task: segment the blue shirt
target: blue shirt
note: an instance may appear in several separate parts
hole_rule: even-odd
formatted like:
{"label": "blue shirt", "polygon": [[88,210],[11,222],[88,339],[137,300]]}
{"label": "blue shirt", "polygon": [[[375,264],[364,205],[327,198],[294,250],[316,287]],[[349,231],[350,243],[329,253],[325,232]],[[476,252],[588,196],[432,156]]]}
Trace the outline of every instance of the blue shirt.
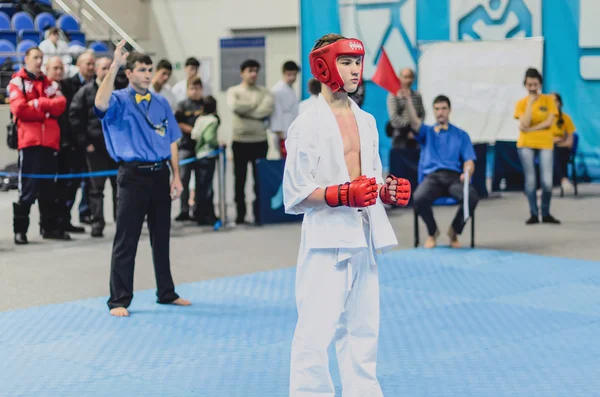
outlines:
{"label": "blue shirt", "polygon": [[441,169],[448,170],[452,170],[461,173],[463,172],[463,162],[470,160],[475,160],[476,156],[469,135],[464,131],[451,124],[448,125],[448,130],[434,131],[437,126],[422,124],[418,133],[415,138],[421,144],[421,151],[419,165],[420,174],[424,176]]}
{"label": "blue shirt", "polygon": [[[166,99],[158,94],[152,92],[150,102],[143,100],[137,105],[135,99],[135,90],[130,86],[125,89],[114,91],[109,101],[108,109],[104,112],[94,107],[95,113],[101,120],[108,153],[116,162],[125,161],[157,162],[171,158],[171,144],[181,137],[182,133]],[[154,128],[166,124],[164,129]],[[151,126],[148,119],[156,126]]]}

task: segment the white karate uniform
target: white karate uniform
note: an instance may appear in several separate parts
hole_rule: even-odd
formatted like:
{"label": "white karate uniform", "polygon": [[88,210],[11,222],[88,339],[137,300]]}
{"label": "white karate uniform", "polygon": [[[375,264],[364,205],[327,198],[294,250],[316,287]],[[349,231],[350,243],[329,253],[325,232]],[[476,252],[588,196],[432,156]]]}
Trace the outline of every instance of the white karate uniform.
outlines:
{"label": "white karate uniform", "polygon": [[318,97],[318,95],[311,95],[310,97],[306,99],[301,101],[299,104],[299,114],[301,114],[309,108],[315,102]]}
{"label": "white karate uniform", "polygon": [[[303,202],[315,189],[349,182],[349,175],[344,157],[342,137],[335,117],[324,97],[320,94],[314,104],[298,117],[289,129],[286,142],[287,156],[284,174],[283,189],[285,210],[290,214],[304,214],[296,277],[296,294],[298,320],[292,344],[290,383],[290,397],[333,397],[335,393],[329,371],[327,348],[335,340],[344,397],[383,397],[376,376],[377,347],[379,330],[379,289],[378,272],[374,255],[374,250],[388,250],[398,243],[380,198],[375,205],[360,209],[343,206],[332,208],[325,205],[311,207]],[[378,150],[378,134],[374,117],[360,109],[353,101],[349,101],[357,121],[360,137],[362,174],[376,179],[378,183],[383,184],[381,161]]]}
{"label": "white karate uniform", "polygon": [[280,81],[274,85],[271,91],[274,99],[274,107],[273,112],[270,117],[270,130],[274,132],[282,131],[285,137],[290,126],[298,115],[298,109],[299,101],[295,92],[290,85],[282,81]]}

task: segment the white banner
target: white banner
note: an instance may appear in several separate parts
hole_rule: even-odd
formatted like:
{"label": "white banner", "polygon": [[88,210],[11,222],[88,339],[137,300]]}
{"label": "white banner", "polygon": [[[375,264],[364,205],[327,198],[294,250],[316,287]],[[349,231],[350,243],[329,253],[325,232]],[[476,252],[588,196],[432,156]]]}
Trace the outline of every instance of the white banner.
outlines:
{"label": "white banner", "polygon": [[434,98],[441,94],[448,96],[451,102],[452,111],[450,117],[450,122],[466,131],[474,142],[493,142],[497,140],[516,141],[519,132],[517,123],[513,116],[516,102],[527,95],[523,82],[525,71],[530,67],[536,67],[542,74],[543,56],[543,38],[495,41],[451,42],[439,42],[421,45],[420,50],[421,54],[418,65],[418,84],[426,109],[426,123],[435,123],[432,105]]}

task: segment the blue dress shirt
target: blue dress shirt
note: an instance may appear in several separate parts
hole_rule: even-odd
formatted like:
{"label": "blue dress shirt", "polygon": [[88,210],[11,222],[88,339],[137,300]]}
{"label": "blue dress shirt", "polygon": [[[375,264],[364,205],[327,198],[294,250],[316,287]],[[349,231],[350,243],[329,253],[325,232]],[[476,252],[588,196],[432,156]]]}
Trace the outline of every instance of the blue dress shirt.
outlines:
{"label": "blue dress shirt", "polygon": [[415,138],[421,146],[421,151],[419,165],[419,170],[422,175],[425,176],[438,170],[450,170],[463,173],[463,163],[470,160],[475,161],[476,157],[469,135],[464,131],[449,123],[447,130],[441,129],[437,132],[435,130],[441,128],[437,125],[430,125],[422,124],[418,133]]}
{"label": "blue dress shirt", "polygon": [[182,133],[166,99],[159,94],[150,93],[150,101],[143,100],[138,105],[135,98],[136,93],[130,85],[126,88],[112,92],[108,107],[104,113],[94,106],[95,113],[101,120],[108,153],[116,162],[129,162],[133,161],[150,162],[157,162],[169,159],[171,155],[170,145],[181,137]]}

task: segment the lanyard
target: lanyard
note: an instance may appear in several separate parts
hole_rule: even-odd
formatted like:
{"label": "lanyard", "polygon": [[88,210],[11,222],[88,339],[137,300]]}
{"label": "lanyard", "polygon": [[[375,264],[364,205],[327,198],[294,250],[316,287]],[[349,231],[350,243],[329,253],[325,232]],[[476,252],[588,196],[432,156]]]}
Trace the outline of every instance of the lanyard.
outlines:
{"label": "lanyard", "polygon": [[149,111],[152,98],[152,95],[150,95],[150,100],[148,101],[148,105],[145,114],[144,113],[137,102],[136,103],[135,94],[136,94],[135,90],[130,90],[132,91],[132,95],[130,96],[133,102],[134,107],[144,116],[150,127],[151,127],[155,130],[165,130],[168,124],[168,119],[166,118],[163,120],[161,124],[155,124],[151,121],[148,113]]}

